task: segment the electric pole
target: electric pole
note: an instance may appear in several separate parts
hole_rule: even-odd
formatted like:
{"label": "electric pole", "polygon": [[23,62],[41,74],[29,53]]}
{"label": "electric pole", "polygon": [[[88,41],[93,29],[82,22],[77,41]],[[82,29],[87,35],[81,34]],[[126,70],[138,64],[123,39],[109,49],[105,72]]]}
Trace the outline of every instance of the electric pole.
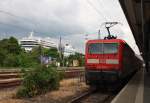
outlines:
{"label": "electric pole", "polygon": [[59,48],[59,53],[60,63],[62,63],[64,67],[64,58],[63,55],[64,51],[64,47],[62,45],[62,39],[60,35],[59,45],[58,50]]}
{"label": "electric pole", "polygon": [[102,39],[100,37],[100,28],[98,31],[98,39]]}

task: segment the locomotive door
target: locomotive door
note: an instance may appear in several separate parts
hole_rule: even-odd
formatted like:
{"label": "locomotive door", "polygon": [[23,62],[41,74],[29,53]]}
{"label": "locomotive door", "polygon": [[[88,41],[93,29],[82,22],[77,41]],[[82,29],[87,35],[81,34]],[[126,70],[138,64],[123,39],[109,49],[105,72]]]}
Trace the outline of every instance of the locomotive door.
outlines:
{"label": "locomotive door", "polygon": [[99,43],[99,47],[100,45],[99,50],[100,48],[99,52],[100,52],[98,56],[99,62],[99,66],[98,66],[101,71],[103,69],[103,65],[105,61],[104,58],[104,43],[102,42],[103,43]]}
{"label": "locomotive door", "polygon": [[104,42],[102,42],[102,54],[101,65],[101,69],[103,69],[103,67],[106,61],[104,57],[104,45],[105,47]]}

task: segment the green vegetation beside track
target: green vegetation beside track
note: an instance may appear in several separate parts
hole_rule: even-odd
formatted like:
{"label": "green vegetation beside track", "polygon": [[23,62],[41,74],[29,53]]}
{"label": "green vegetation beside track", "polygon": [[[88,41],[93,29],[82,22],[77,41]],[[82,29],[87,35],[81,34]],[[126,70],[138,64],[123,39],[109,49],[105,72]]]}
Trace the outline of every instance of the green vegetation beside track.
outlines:
{"label": "green vegetation beside track", "polygon": [[62,79],[56,69],[52,67],[47,68],[47,67],[42,66],[32,70],[31,71],[24,74],[24,78],[21,86],[16,95],[18,95],[16,96],[20,98],[23,97],[32,97],[46,92],[60,88],[59,87],[59,81]]}
{"label": "green vegetation beside track", "polygon": [[44,57],[50,57],[52,60],[50,64],[48,62],[48,65],[56,66],[58,62],[59,64],[60,62],[60,66],[73,66],[73,62],[76,61],[77,61],[77,66],[84,66],[84,55],[80,53],[76,53],[71,55],[67,57],[61,56],[64,57],[60,59],[60,56],[58,51],[57,48],[51,48],[47,49],[40,46],[38,46],[32,49],[32,51],[26,51],[22,48],[21,47],[18,42],[16,38],[12,37],[11,37],[7,39],[0,40],[0,69],[3,68],[11,69],[14,68],[35,68],[39,65],[41,65],[41,59],[39,59],[43,56]]}
{"label": "green vegetation beside track", "polygon": [[[16,95],[18,98],[27,97],[32,97],[40,94],[45,93],[49,91],[54,90],[59,88],[59,83],[66,75],[66,77],[70,77],[70,72],[66,72],[67,69],[70,68],[73,70],[71,76],[73,75],[75,76],[79,74],[78,71],[77,71],[76,74],[73,72],[78,69],[70,67],[69,66],[73,66],[73,64],[74,60],[76,61],[74,64],[80,64],[76,66],[83,66],[84,64],[84,55],[79,53],[75,53],[74,55],[70,55],[69,57],[64,57],[63,55],[63,60],[60,59],[58,50],[56,49],[58,48],[51,48],[47,49],[43,48],[40,46],[38,46],[32,49],[32,51],[25,51],[19,44],[16,38],[12,37],[11,37],[7,39],[0,40],[0,72],[3,73],[5,72],[5,74],[8,73],[22,73],[21,75],[23,79],[20,88],[17,93]],[[51,63],[45,64],[44,65],[41,61],[41,57],[43,56],[50,57],[55,61],[51,61]],[[60,63],[60,66],[67,66],[67,67],[56,67],[57,62],[58,63]],[[81,69],[83,69],[83,67],[77,67]]]}

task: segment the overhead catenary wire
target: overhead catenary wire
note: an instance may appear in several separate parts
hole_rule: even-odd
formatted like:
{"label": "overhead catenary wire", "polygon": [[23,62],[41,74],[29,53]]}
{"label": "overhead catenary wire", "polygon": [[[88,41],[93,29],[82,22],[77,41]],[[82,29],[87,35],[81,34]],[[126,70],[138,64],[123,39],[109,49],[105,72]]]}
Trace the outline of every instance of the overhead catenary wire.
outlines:
{"label": "overhead catenary wire", "polygon": [[[112,17],[116,17],[112,15],[114,14],[112,12],[112,14],[109,12],[113,10],[109,10],[106,8],[110,8],[108,4],[108,6],[104,4],[104,1],[103,3],[104,0],[103,1],[101,0],[96,0],[100,3],[98,3],[106,12],[105,11],[104,16],[108,18],[109,17],[111,21],[117,21],[119,20],[114,20],[116,19]],[[113,20],[111,19],[113,18]],[[106,15],[105,16],[105,14],[106,14]],[[107,18],[107,20],[108,20],[108,19]],[[120,22],[120,24],[121,24],[121,23]]]}
{"label": "overhead catenary wire", "polygon": [[[17,22],[22,22],[22,20],[28,22],[29,24],[33,24],[36,28],[37,25],[34,23],[30,21],[32,20],[19,16],[18,16],[14,14],[7,11],[1,10],[0,9],[0,14],[4,14],[9,16],[13,18],[15,18]],[[7,25],[8,25],[14,28],[20,28],[20,29],[29,31],[30,29],[26,28],[23,27],[18,24],[11,24],[3,22],[0,21],[0,24]],[[31,30],[34,30],[34,32],[42,34],[47,34],[44,32],[40,32],[36,30],[35,30],[32,28]],[[17,18],[18,19],[16,19],[16,18]]]}
{"label": "overhead catenary wire", "polygon": [[7,25],[11,26],[15,28],[15,27],[25,30],[29,30],[27,29],[26,29],[18,25],[14,24],[5,23],[0,21],[0,24],[4,25],[8,26]]}
{"label": "overhead catenary wire", "polygon": [[[105,15],[105,12],[102,12],[103,10],[102,9],[103,7],[100,10],[99,8],[98,9],[96,5],[94,5],[90,0],[86,0],[89,5],[90,6],[93,8],[93,10],[95,10],[103,20],[100,21],[101,23],[98,24],[102,24],[103,22],[108,22],[109,20],[108,20],[107,16]],[[99,28],[101,28],[101,26],[99,25],[99,27],[98,27],[98,31],[101,30]],[[99,32],[97,32],[98,33],[98,39],[99,39],[99,35],[100,35]],[[103,6],[103,5],[102,5]],[[101,10],[101,11],[100,11]]]}
{"label": "overhead catenary wire", "polygon": [[89,0],[86,0],[86,1],[93,9],[94,10],[98,13],[101,18],[102,16],[105,21],[108,21],[106,17],[104,15],[100,10],[95,7],[97,6],[93,6],[95,5]]}
{"label": "overhead catenary wire", "polygon": [[3,14],[8,15],[12,17],[17,18],[21,20],[25,20],[27,22],[31,23],[31,20],[28,19],[20,16],[18,16],[14,14],[7,11],[1,10],[0,9],[0,13]]}
{"label": "overhead catenary wire", "polygon": [[0,14],[1,13],[11,16],[15,17],[19,17],[15,15],[6,11],[2,10],[0,10]]}
{"label": "overhead catenary wire", "polygon": [[[98,0],[99,3],[97,3],[101,6],[102,6],[103,9],[107,11],[105,12],[107,16],[104,17],[110,18],[109,19],[110,21],[112,18],[111,14],[110,14],[109,10],[105,9],[107,8],[109,8],[105,6],[103,1],[102,0]],[[104,15],[105,15],[105,14],[104,13]],[[107,15],[107,14],[108,14],[109,15]]]}
{"label": "overhead catenary wire", "polygon": [[[100,3],[98,3],[104,10],[105,8],[105,13],[107,18],[110,18],[108,19],[112,21],[116,21],[117,23],[118,20],[119,19],[113,17],[116,17],[112,15],[115,15],[114,12],[110,12],[110,10],[106,8],[110,8],[110,5],[105,5],[104,2],[105,4],[104,0],[96,0]],[[100,27],[102,27],[103,23],[104,25],[105,23],[106,22],[102,23]],[[118,22],[119,24],[124,25],[120,22]],[[123,31],[121,27],[119,26],[120,29],[119,30],[121,29]]]}
{"label": "overhead catenary wire", "polygon": [[[113,17],[117,17],[112,15],[115,15],[114,12],[111,12],[110,14],[110,10],[106,9],[110,7],[108,6],[103,4],[105,3],[103,1],[105,0],[96,0],[100,3],[98,4],[102,6],[102,9],[103,7],[106,11],[107,15],[108,14],[107,18],[109,15],[110,20],[114,21],[118,21],[118,19]],[[119,22],[119,24],[123,25],[122,22]],[[121,29],[122,29],[120,26],[118,27]],[[111,11],[112,11],[112,10],[111,9]]]}
{"label": "overhead catenary wire", "polygon": [[[28,22],[30,24],[34,25],[35,27],[38,26],[29,19],[16,15],[7,11],[1,10],[0,9],[0,14],[4,14],[14,18],[16,22],[22,22],[22,20]],[[3,24],[12,26],[14,25],[10,24],[5,23]],[[17,25],[19,26],[15,25],[14,26],[21,27],[19,25]],[[17,18],[17,19],[16,20],[16,18]],[[1,23],[2,23],[2,22],[1,21]],[[32,27],[32,29],[33,29],[33,28]]]}

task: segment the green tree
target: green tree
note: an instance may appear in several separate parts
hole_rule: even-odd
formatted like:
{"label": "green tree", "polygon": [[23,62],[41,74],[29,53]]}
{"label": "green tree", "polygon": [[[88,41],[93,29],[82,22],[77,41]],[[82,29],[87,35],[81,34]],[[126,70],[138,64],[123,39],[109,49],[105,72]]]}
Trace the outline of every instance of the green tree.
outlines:
{"label": "green tree", "polygon": [[40,63],[38,63],[34,60],[33,59],[31,55],[31,53],[22,52],[22,54],[21,52],[19,56],[18,54],[18,58],[19,66],[22,67],[28,68],[31,67],[35,67]]}
{"label": "green tree", "polygon": [[10,37],[8,41],[8,45],[7,49],[9,53],[19,54],[21,51],[20,45],[18,43],[17,39],[13,37]]}
{"label": "green tree", "polygon": [[10,39],[6,39],[0,40],[0,58],[1,62],[0,60],[0,66],[8,66],[6,67],[12,66],[16,66],[14,67],[18,66],[17,55],[18,54],[21,52],[21,49],[16,38],[12,37],[8,38]]}
{"label": "green tree", "polygon": [[3,66],[8,67],[18,67],[19,65],[17,56],[13,54],[7,54],[7,55],[4,60],[3,62]]}
{"label": "green tree", "polygon": [[53,58],[58,58],[59,56],[57,48],[51,48],[49,49],[43,49],[43,53],[45,56],[49,56]]}
{"label": "green tree", "polygon": [[76,53],[71,55],[67,58],[69,62],[69,64],[73,62],[73,60],[78,60],[79,62],[79,66],[84,66],[84,55],[80,53]]}
{"label": "green tree", "polygon": [[0,48],[1,48],[7,51],[7,53],[19,54],[21,52],[21,48],[19,44],[18,43],[17,39],[13,37],[8,38],[10,39],[4,39],[0,41]]}
{"label": "green tree", "polygon": [[47,49],[40,46],[38,47],[32,48],[34,49],[30,52],[25,52],[25,50],[21,49],[21,47],[18,42],[16,38],[12,37],[8,38],[10,39],[6,39],[0,40],[0,66],[13,67],[19,66],[22,67],[34,67],[36,65],[40,64],[40,59],[41,55],[44,56],[50,56],[50,57],[58,59],[59,58],[59,54],[58,53],[57,48],[53,48]]}
{"label": "green tree", "polygon": [[30,53],[30,55],[33,61],[39,63],[40,63],[40,57],[42,54],[42,48],[43,47],[39,46],[34,48],[33,49]]}

